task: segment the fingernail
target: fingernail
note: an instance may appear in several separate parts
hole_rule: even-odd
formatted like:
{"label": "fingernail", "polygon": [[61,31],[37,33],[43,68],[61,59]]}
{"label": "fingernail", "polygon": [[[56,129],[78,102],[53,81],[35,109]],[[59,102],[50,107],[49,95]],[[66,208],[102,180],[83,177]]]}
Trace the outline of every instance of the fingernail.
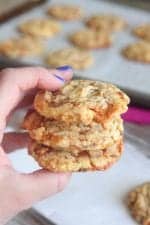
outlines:
{"label": "fingernail", "polygon": [[54,74],[53,74],[56,78],[62,82],[65,82],[65,79],[62,77],[58,75]]}
{"label": "fingernail", "polygon": [[70,69],[71,71],[72,69],[72,67],[67,65],[59,67],[55,68],[60,71],[65,71]]}

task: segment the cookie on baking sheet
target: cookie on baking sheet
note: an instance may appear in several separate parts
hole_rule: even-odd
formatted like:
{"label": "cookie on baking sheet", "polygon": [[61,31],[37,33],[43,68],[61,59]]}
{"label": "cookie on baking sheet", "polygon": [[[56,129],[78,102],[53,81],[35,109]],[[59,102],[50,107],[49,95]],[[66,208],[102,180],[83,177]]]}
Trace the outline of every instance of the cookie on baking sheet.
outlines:
{"label": "cookie on baking sheet", "polygon": [[42,91],[37,94],[35,98],[34,103],[35,110],[45,117],[58,120],[59,121],[63,121],[68,124],[75,123],[79,123],[81,122],[87,125],[94,121],[104,124],[109,121],[115,116],[119,115],[127,110],[127,104],[129,103],[129,99],[127,95],[115,86],[109,83],[102,82],[98,81],[84,80],[72,80],[67,84],[63,86],[60,90],[53,92],[46,91]]}
{"label": "cookie on baking sheet", "polygon": [[90,28],[94,29],[95,30],[104,30],[109,32],[114,31],[119,31],[123,29],[126,25],[126,24],[125,20],[121,17],[116,15],[108,14],[100,14],[98,15],[94,15],[89,18],[86,23],[86,25]]}
{"label": "cookie on baking sheet", "polygon": [[58,67],[64,65],[69,65],[73,67],[75,69],[85,69],[89,67],[93,64],[94,60],[92,55],[88,52],[80,50],[81,49],[73,48],[66,48],[58,50],[49,53],[46,59],[46,63],[52,67]]}
{"label": "cookie on baking sheet", "polygon": [[79,153],[75,154],[71,152],[63,151],[55,151],[54,149],[35,143],[37,142],[32,141],[29,146],[29,154],[33,156],[33,157],[39,164],[42,167],[53,172],[67,172],[84,171],[105,170],[112,166],[120,157],[123,149],[122,139],[118,141],[114,144],[114,145],[106,149],[94,152],[94,151],[89,152],[87,151],[83,151]]}
{"label": "cookie on baking sheet", "polygon": [[128,198],[128,206],[131,212],[131,213],[135,219],[143,225],[150,225],[150,182],[146,183],[145,183],[137,187],[132,191],[129,193]]}
{"label": "cookie on baking sheet", "polygon": [[66,21],[80,19],[82,17],[83,13],[81,9],[80,8],[80,7],[73,5],[66,5],[62,4],[64,5],[57,5],[51,6],[48,10],[48,14],[52,16],[57,19],[62,20],[68,20]]}
{"label": "cookie on baking sheet", "polygon": [[120,117],[112,119],[112,121],[104,127],[100,124],[93,122],[87,126],[81,123],[77,124],[66,125],[66,123],[54,120],[50,120],[43,117],[38,114],[38,113],[34,111],[26,115],[24,122],[23,127],[29,131],[30,137],[40,143],[53,148],[53,149],[58,150],[70,151],[72,152],[76,151],[78,152],[84,149],[87,150],[94,150],[103,149],[114,144],[123,134],[123,127],[122,120]]}
{"label": "cookie on baking sheet", "polygon": [[31,37],[23,36],[24,37],[20,37],[9,39],[0,43],[0,54],[4,56],[10,57],[11,58],[15,58],[29,56],[33,56],[38,55],[42,53],[44,49],[43,45],[41,41]]}
{"label": "cookie on baking sheet", "polygon": [[137,36],[145,40],[150,42],[150,23],[146,23],[148,24],[144,24],[137,27],[133,30],[133,33]]}
{"label": "cookie on baking sheet", "polygon": [[73,44],[80,48],[87,49],[92,49],[105,48],[109,47],[112,43],[112,38],[111,34],[105,31],[96,31],[88,29],[82,29],[84,30],[77,31],[70,36],[69,39]]}
{"label": "cookie on baking sheet", "polygon": [[122,50],[122,54],[127,58],[130,60],[139,61],[145,63],[150,63],[150,42],[142,41],[141,41],[134,43],[130,44]]}
{"label": "cookie on baking sheet", "polygon": [[33,19],[23,22],[25,23],[20,24],[18,28],[20,32],[22,32],[28,35],[34,36],[42,38],[48,38],[53,36],[57,34],[60,30],[61,29],[59,23],[53,20],[45,18],[36,18],[38,19]]}

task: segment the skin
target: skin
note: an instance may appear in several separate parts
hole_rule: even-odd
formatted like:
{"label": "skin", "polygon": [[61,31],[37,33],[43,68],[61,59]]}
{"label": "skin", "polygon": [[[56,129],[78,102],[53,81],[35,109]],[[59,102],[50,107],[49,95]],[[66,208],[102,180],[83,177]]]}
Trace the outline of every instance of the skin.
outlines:
{"label": "skin", "polygon": [[[11,68],[2,70],[0,73],[0,141],[1,145],[0,146],[0,225],[4,224],[19,212],[30,207],[34,203],[57,193],[58,192],[63,190],[69,180],[70,174],[60,173],[51,173],[43,169],[41,169],[29,174],[17,172],[14,168],[6,153],[15,149],[22,147],[24,147],[27,143],[28,138],[26,134],[8,133],[4,135],[4,130],[10,115],[17,106],[17,104],[26,105],[35,91],[37,88],[44,89],[55,90],[61,87],[64,83],[55,77],[53,74],[56,74],[62,77],[67,81],[72,78],[72,70],[70,69],[61,72],[57,70],[48,70],[43,68],[37,67],[33,68],[31,67],[27,68],[13,69]],[[23,104],[21,103],[22,99],[24,99]]]}

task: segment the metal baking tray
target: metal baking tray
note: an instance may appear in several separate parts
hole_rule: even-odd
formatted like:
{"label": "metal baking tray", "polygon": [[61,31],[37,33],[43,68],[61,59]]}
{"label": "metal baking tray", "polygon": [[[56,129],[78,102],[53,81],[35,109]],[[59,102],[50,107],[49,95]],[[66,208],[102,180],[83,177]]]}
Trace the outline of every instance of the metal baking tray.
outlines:
{"label": "metal baking tray", "polygon": [[150,12],[150,1],[148,0],[131,0],[133,1],[129,0],[107,0],[105,1],[115,2],[119,4],[121,4],[129,6],[136,8],[143,9]]}
{"label": "metal baking tray", "polygon": [[[117,85],[126,91],[132,98],[133,102],[142,105],[150,107],[150,65],[134,62],[129,61],[121,56],[120,52],[122,48],[128,44],[139,39],[133,36],[131,31],[136,25],[144,23],[150,21],[150,15],[148,12],[120,5],[110,2],[99,0],[76,0],[75,4],[80,5],[85,12],[85,17],[83,18],[83,22],[89,16],[98,12],[105,13],[113,13],[121,16],[125,18],[129,25],[126,30],[119,32],[114,34],[114,43],[111,48],[106,49],[91,51],[95,59],[95,64],[90,68],[83,71],[77,70],[76,69],[75,73],[79,77],[86,79],[93,79],[106,81],[111,82]],[[56,0],[51,0],[46,3],[39,8],[36,8],[31,11],[16,18],[1,26],[1,33],[0,40],[3,40],[7,38],[13,37],[17,35],[16,26],[26,20],[32,18],[47,17],[46,13],[47,7],[53,4],[56,4]],[[53,38],[50,39],[45,43],[46,45],[47,52],[55,50],[61,48],[71,46],[71,45],[67,40],[68,35],[75,31],[80,29],[84,27],[84,24],[81,19],[80,21],[60,22],[62,26],[62,32]],[[26,58],[15,61],[16,62],[0,57],[0,66],[3,67],[7,66],[36,65],[41,65],[46,66],[43,59],[42,61],[39,57],[31,58]],[[57,4],[61,3],[70,3],[70,0],[57,0]],[[45,57],[43,54],[43,58]]]}
{"label": "metal baking tray", "polygon": [[3,1],[4,0],[0,1],[0,23],[6,22],[8,20],[23,13],[24,13],[29,10],[42,4],[46,2],[46,0],[12,0],[7,0]]}

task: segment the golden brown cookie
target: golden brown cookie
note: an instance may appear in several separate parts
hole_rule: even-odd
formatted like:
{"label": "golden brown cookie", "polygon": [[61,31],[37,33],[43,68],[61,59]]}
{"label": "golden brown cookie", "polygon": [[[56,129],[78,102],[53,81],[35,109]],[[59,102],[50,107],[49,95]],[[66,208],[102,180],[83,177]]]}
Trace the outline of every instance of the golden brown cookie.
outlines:
{"label": "golden brown cookie", "polygon": [[92,56],[89,52],[83,51],[76,48],[66,48],[64,49],[57,50],[53,52],[51,52],[49,53],[46,59],[46,63],[52,67],[58,67],[64,65],[69,65],[73,67],[75,69],[85,69],[91,66],[92,65],[94,60]]}
{"label": "golden brown cookie", "polygon": [[77,124],[67,125],[66,123],[54,120],[50,120],[43,117],[34,111],[34,112],[28,114],[24,121],[23,127],[28,130],[31,138],[44,145],[51,147],[56,150],[61,150],[74,152],[78,152],[82,150],[94,150],[103,149],[114,144],[118,139],[120,139],[123,133],[123,126],[122,121],[120,117],[114,119],[108,124],[104,127],[100,124],[93,122],[87,126],[81,123]]}
{"label": "golden brown cookie", "polygon": [[137,187],[132,191],[129,193],[128,198],[128,206],[131,211],[131,213],[136,220],[143,225],[150,225],[150,182],[146,183],[145,183]]}
{"label": "golden brown cookie", "polygon": [[81,9],[80,8],[80,7],[73,5],[53,5],[55,6],[51,6],[48,10],[48,14],[52,16],[57,19],[62,20],[68,20],[66,21],[80,19],[82,17],[83,13]]}
{"label": "golden brown cookie", "polygon": [[127,58],[130,60],[138,61],[141,62],[146,63],[150,63],[150,42],[143,41],[139,41],[141,42],[138,42],[130,44],[122,50],[122,54]]}
{"label": "golden brown cookie", "polygon": [[59,90],[54,92],[42,91],[37,94],[35,98],[34,103],[35,110],[45,117],[52,119],[58,120],[59,121],[63,121],[68,124],[75,123],[83,123],[87,125],[92,123],[94,121],[99,123],[104,124],[108,121],[110,121],[114,116],[118,116],[127,110],[127,105],[129,102],[128,96],[115,86],[111,84],[98,81],[84,80],[73,80],[67,84]]}
{"label": "golden brown cookie", "polygon": [[144,24],[137,27],[133,30],[133,33],[137,36],[145,40],[150,42],[150,23],[146,23],[148,24]]}
{"label": "golden brown cookie", "polygon": [[114,31],[119,31],[123,29],[126,25],[126,23],[124,19],[119,16],[110,14],[98,14],[100,15],[95,15],[89,18],[86,23],[87,26],[95,30],[104,30],[109,32]]}
{"label": "golden brown cookie", "polygon": [[36,143],[36,142],[32,141],[29,147],[29,154],[33,156],[34,159],[38,162],[40,166],[50,171],[55,172],[67,172],[84,171],[105,170],[107,169],[115,163],[120,157],[123,149],[122,140],[122,139],[117,142],[117,143],[110,147],[101,151],[97,152],[98,151],[94,152],[83,151],[79,153],[75,154],[71,152],[63,151],[56,151],[51,148]]}
{"label": "golden brown cookie", "polygon": [[112,43],[112,36],[108,32],[102,31],[95,31],[88,29],[83,29],[85,30],[81,30],[74,33],[69,37],[69,40],[75,45],[80,48],[85,49],[92,49],[105,48],[109,47]]}
{"label": "golden brown cookie", "polygon": [[15,58],[29,56],[33,56],[38,55],[42,53],[44,48],[43,49],[43,45],[41,41],[31,37],[26,37],[26,36],[24,37],[20,37],[7,40],[0,43],[0,54],[4,56],[10,57],[11,58]]}
{"label": "golden brown cookie", "polygon": [[42,38],[47,38],[52,37],[57,34],[60,30],[60,24],[55,21],[50,19],[44,18],[36,18],[38,19],[33,19],[26,21],[20,25],[19,24],[19,28],[18,26],[19,31],[25,33],[27,35],[29,35]]}

